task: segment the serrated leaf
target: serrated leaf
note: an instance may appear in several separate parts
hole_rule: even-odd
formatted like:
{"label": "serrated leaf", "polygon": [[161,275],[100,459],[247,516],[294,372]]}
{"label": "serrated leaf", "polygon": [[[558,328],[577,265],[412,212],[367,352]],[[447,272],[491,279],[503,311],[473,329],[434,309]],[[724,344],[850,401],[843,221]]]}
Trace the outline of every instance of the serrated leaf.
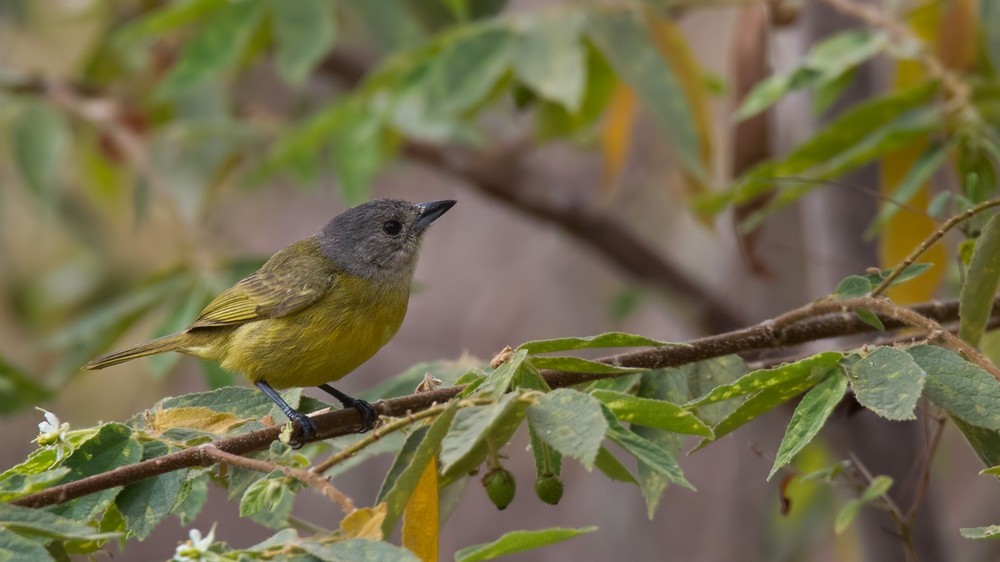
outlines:
{"label": "serrated leaf", "polygon": [[421,428],[414,432],[403,447],[388,474],[377,496],[376,503],[386,503],[387,513],[382,525],[383,536],[391,535],[425,469],[439,453],[443,455],[442,444],[460,411],[456,401],[443,411],[426,430]]}
{"label": "serrated leaf", "polygon": [[924,388],[927,375],[907,352],[889,347],[879,347],[869,354],[852,363],[847,372],[856,398],[860,404],[882,417],[892,420],[908,420],[916,418],[914,410]]}
{"label": "serrated leaf", "polygon": [[61,467],[34,474],[27,474],[9,471],[0,476],[0,502],[9,502],[18,498],[50,487],[64,478],[71,470],[67,467]]}
{"label": "serrated leaf", "polygon": [[32,540],[12,532],[0,533],[0,560],[15,562],[21,560],[29,560],[35,562],[55,562],[55,560],[47,550],[43,544],[48,541],[40,540]]}
{"label": "serrated leaf", "polygon": [[115,498],[115,504],[126,520],[129,531],[141,540],[149,536],[153,530],[174,508],[178,496],[181,492],[187,476],[186,470],[178,470],[142,480],[126,486]]}
{"label": "serrated leaf", "polygon": [[[0,528],[28,536],[34,536],[66,540],[83,540],[88,541],[105,540],[118,535],[112,533],[102,533],[87,524],[51,513],[45,510],[23,507],[5,503],[0,503]],[[1,536],[8,533],[0,533]]]}
{"label": "serrated leaf", "polygon": [[403,548],[381,541],[356,538],[329,544],[310,541],[299,542],[299,546],[308,553],[323,562],[351,562],[355,561],[376,562],[421,562],[412,552]]}
{"label": "serrated leaf", "polygon": [[771,470],[768,475],[768,480],[782,467],[788,464],[818,433],[847,390],[848,379],[840,373],[835,372],[819,383],[805,395],[793,414],[778,450]]}
{"label": "serrated leaf", "polygon": [[208,487],[207,489],[208,476],[195,470],[188,470],[187,474],[181,491],[176,498],[171,512],[179,518],[182,525],[189,525],[201,511],[207,499]]}
{"label": "serrated leaf", "polygon": [[703,167],[700,156],[701,143],[693,115],[682,87],[673,70],[660,55],[648,31],[631,10],[603,10],[595,9],[589,11],[587,19],[587,33],[623,79],[630,84],[657,121],[677,152],[681,165],[696,177],[704,177],[707,172]]}
{"label": "serrated leaf", "polygon": [[228,2],[214,12],[202,25],[197,35],[187,43],[171,70],[159,85],[157,95],[161,97],[171,97],[187,91],[209,79],[227,72],[238,60],[260,18],[263,2]]}
{"label": "serrated leaf", "polygon": [[915,362],[927,373],[924,394],[929,400],[951,414],[974,426],[994,430],[1000,429],[1000,383],[987,372],[965,360],[955,352],[942,348],[927,345],[910,348],[909,353]]}
{"label": "serrated leaf", "polygon": [[960,532],[964,539],[965,538],[975,540],[995,540],[1000,539],[1000,525],[991,525],[986,527],[966,528],[961,528]]}
{"label": "serrated leaf", "polygon": [[971,261],[966,271],[966,277],[962,287],[959,314],[960,318],[959,337],[973,347],[977,346],[991,314],[993,302],[1000,284],[1000,215],[993,215],[986,224],[976,242]]}
{"label": "serrated leaf", "polygon": [[555,390],[542,396],[537,402],[529,407],[527,413],[530,426],[537,436],[561,454],[578,459],[587,470],[592,470],[594,462],[608,427],[599,402],[585,393],[565,388]]}
{"label": "serrated leaf", "polygon": [[295,85],[301,85],[313,69],[322,59],[334,43],[336,32],[333,9],[333,4],[328,0],[272,0],[270,5],[276,52],[275,56],[277,69],[288,82]]}
{"label": "serrated leaf", "polygon": [[[61,466],[69,468],[71,472],[59,484],[75,481],[92,475],[106,472],[119,467],[140,462],[142,455],[142,447],[135,438],[131,429],[121,424],[111,423],[103,426],[89,439],[76,448]],[[66,503],[44,508],[53,513],[78,521],[90,521],[103,512],[121,491],[121,486],[78,498]]]}
{"label": "serrated leaf", "polygon": [[529,341],[518,346],[517,350],[524,350],[533,355],[535,354],[582,349],[597,348],[632,347],[654,347],[687,345],[656,340],[637,335],[620,332],[610,332],[588,337],[574,337]]}
{"label": "serrated leaf", "polygon": [[442,441],[440,455],[442,479],[445,486],[462,475],[475,469],[480,465],[490,449],[497,450],[506,444],[523,419],[529,403],[516,393],[507,393],[496,404],[464,408],[457,413],[449,431]]}
{"label": "serrated leaf", "polygon": [[558,543],[582,534],[596,531],[597,527],[592,526],[578,529],[557,528],[529,531],[525,530],[513,531],[505,534],[493,542],[465,547],[455,553],[455,562],[478,562],[497,558]]}
{"label": "serrated leaf", "polygon": [[18,112],[10,129],[11,143],[14,159],[28,188],[38,197],[46,200],[50,199],[55,188],[53,181],[53,174],[61,168],[59,162],[68,147],[69,139],[69,132],[63,116],[50,107],[40,103],[31,103]]}
{"label": "serrated leaf", "polygon": [[270,528],[276,529],[286,526],[294,500],[294,495],[290,489],[290,485],[280,471],[274,470],[266,476],[255,481],[245,490],[240,502],[240,516],[250,518],[260,524]]}
{"label": "serrated leaf", "polygon": [[528,353],[522,349],[513,354],[507,362],[495,369],[492,373],[488,374],[486,378],[477,388],[475,392],[494,397],[499,397],[509,389],[522,364],[527,357]]}
{"label": "serrated leaf", "polygon": [[637,397],[630,394],[600,389],[596,389],[589,394],[606,405],[620,421],[659,429],[671,432],[712,437],[713,433],[710,427],[685,408],[669,402]]}
{"label": "serrated leaf", "polygon": [[[548,369],[574,373],[617,374],[625,374],[636,373],[644,371],[646,369],[636,368],[621,367],[575,357],[532,357],[530,360],[531,364],[538,369]],[[526,352],[522,350],[517,353]]]}
{"label": "serrated leaf", "polygon": [[[653,371],[643,374],[639,392],[644,396],[662,398],[678,404],[684,404],[703,397],[716,388],[733,383],[748,372],[748,368],[740,356],[730,355],[697,362],[679,367],[666,369],[661,372]],[[735,399],[697,407],[697,416],[711,426],[717,425],[738,407],[740,399]]]}
{"label": "serrated leaf", "polygon": [[638,462],[651,470],[664,476],[671,482],[693,490],[695,489],[685,478],[679,465],[672,455],[656,444],[625,428],[619,424],[613,414],[602,405],[602,409],[608,424],[607,436],[630,454],[635,457]]}
{"label": "serrated leaf", "polygon": [[571,12],[567,14],[560,13],[558,17],[534,17],[526,21],[525,28],[519,31],[514,48],[513,65],[516,76],[539,95],[564,106],[571,112],[577,112],[583,99],[586,77],[585,54],[580,35],[583,22],[577,13]]}
{"label": "serrated leaf", "polygon": [[823,352],[801,360],[771,368],[754,371],[729,384],[717,386],[701,398],[688,402],[685,407],[696,408],[773,388],[798,388],[809,380],[819,380],[818,375],[825,375],[829,369],[835,367],[844,356],[842,352]]}

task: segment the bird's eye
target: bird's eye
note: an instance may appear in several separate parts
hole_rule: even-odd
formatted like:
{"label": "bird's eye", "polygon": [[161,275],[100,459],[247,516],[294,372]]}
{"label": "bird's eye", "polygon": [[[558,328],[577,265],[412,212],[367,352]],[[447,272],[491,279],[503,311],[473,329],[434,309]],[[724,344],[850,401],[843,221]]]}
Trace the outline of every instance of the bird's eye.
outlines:
{"label": "bird's eye", "polygon": [[389,220],[382,225],[382,231],[391,236],[397,235],[402,231],[402,227],[399,221],[393,220]]}

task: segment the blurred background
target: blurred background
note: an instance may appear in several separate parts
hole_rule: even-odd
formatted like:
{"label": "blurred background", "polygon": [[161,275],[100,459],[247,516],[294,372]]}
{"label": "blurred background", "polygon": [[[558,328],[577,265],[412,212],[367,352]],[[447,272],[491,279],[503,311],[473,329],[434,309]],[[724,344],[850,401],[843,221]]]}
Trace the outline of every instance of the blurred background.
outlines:
{"label": "blurred background", "polygon": [[[676,342],[748,325],[828,294],[843,277],[886,262],[886,246],[861,236],[878,210],[879,172],[874,166],[859,167],[770,215],[752,235],[738,235],[731,216],[691,212],[689,198],[723,187],[757,163],[811,137],[841,109],[897,86],[899,65],[875,52],[855,62],[831,105],[816,112],[812,92],[790,92],[769,110],[737,123],[732,113],[754,82],[797,67],[810,47],[829,35],[861,25],[830,2],[609,2],[603,9],[638,12],[654,41],[645,47],[614,27],[546,70],[490,71],[490,50],[452,50],[435,38],[477,22],[500,22],[519,32],[550,25],[540,36],[559,46],[561,28],[574,26],[583,4],[541,0],[457,2],[411,0],[310,2],[283,21],[278,2],[165,2],[149,0],[0,0],[0,412],[7,445],[0,452],[0,468],[16,464],[32,449],[42,406],[75,427],[127,419],[163,398],[241,381],[195,359],[165,356],[81,374],[78,367],[97,354],[185,327],[208,300],[286,244],[310,234],[349,205],[374,197],[459,201],[426,237],[407,318],[395,339],[337,387],[356,394],[420,362],[443,359],[475,364],[525,340],[619,330]],[[764,481],[791,410],[779,409],[680,463],[698,492],[669,488],[651,520],[637,488],[564,464],[565,496],[558,506],[543,505],[530,491],[535,471],[522,434],[505,449],[520,488],[512,506],[498,513],[474,480],[442,533],[442,555],[513,529],[597,525],[601,530],[512,560],[905,560],[887,515],[872,510],[843,535],[833,532],[833,517],[850,493],[819,483],[792,483],[792,511],[782,516],[778,481]],[[925,560],[994,560],[998,547],[962,540],[956,529],[996,522],[1000,495],[993,479],[974,476],[982,466],[956,430],[947,429],[916,530]],[[867,412],[834,414],[834,421],[797,462],[803,470],[819,468],[855,452],[873,472],[893,475],[903,496],[913,491],[919,457],[926,448],[927,420],[892,424]],[[386,83],[402,92],[415,87],[392,72],[429,52],[452,56],[441,100],[386,118],[373,91]],[[239,508],[215,488],[193,527],[205,530],[218,521],[217,537],[237,546],[251,545],[271,532],[237,516]],[[125,560],[167,559],[189,532],[172,518],[145,541],[115,556]],[[392,458],[386,455],[337,479],[337,485],[363,506],[372,501]],[[309,520],[337,520],[336,506],[303,492],[294,511]],[[657,106],[655,92],[686,96],[679,110]],[[680,111],[696,131],[694,144],[671,126]],[[921,2],[935,7],[935,21],[949,21],[951,6],[976,3]],[[949,296],[949,280],[937,278],[923,299]],[[656,69],[674,70],[673,82],[642,84]],[[938,189],[955,184],[955,175],[941,170],[933,179]],[[553,70],[583,66],[589,71],[585,84],[575,75]]]}

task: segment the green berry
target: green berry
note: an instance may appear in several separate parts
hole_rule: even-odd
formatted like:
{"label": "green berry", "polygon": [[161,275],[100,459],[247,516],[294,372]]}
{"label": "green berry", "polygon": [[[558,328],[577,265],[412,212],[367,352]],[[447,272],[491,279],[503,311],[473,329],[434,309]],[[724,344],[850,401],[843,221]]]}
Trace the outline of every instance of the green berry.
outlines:
{"label": "green berry", "polygon": [[486,474],[483,479],[483,484],[486,490],[488,496],[492,502],[499,510],[503,510],[510,504],[514,497],[516,488],[515,480],[510,472],[502,468],[497,468]]}
{"label": "green berry", "polygon": [[537,496],[544,502],[548,504],[555,505],[560,501],[564,490],[563,484],[559,478],[554,475],[548,474],[539,477],[535,483],[535,491]]}

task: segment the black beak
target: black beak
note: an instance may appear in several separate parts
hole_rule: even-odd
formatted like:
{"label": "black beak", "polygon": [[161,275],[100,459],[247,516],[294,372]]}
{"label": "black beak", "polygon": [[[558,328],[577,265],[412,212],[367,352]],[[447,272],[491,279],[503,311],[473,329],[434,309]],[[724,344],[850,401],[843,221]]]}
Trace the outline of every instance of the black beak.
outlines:
{"label": "black beak", "polygon": [[455,205],[456,200],[441,200],[416,204],[416,207],[419,209],[420,213],[414,225],[414,229],[418,232],[425,230],[429,225]]}

